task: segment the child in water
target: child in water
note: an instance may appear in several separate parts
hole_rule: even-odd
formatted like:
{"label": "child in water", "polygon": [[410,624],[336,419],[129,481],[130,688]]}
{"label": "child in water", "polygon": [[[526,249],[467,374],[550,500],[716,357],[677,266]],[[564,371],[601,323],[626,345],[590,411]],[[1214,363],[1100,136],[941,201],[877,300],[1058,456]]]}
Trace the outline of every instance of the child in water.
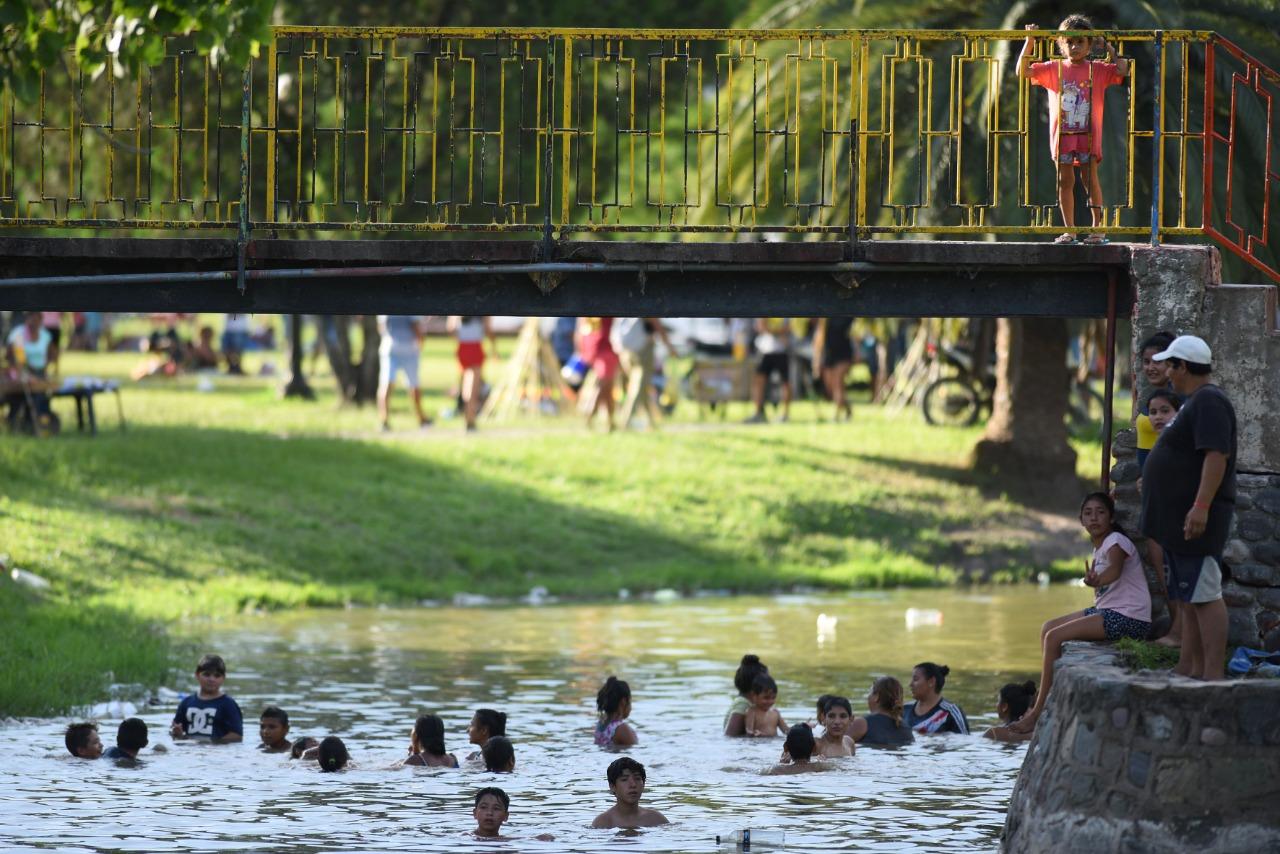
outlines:
{"label": "child in water", "polygon": [[515,770],[515,756],[513,744],[506,738],[502,736],[496,736],[487,740],[481,750],[486,771],[497,773],[509,773]]}
{"label": "child in water", "polygon": [[283,710],[274,706],[269,706],[264,708],[260,716],[260,735],[261,743],[258,749],[270,753],[279,753],[291,751],[291,743],[288,738],[289,726],[288,714]]}
{"label": "child in water", "polygon": [[1124,637],[1146,640],[1151,628],[1151,600],[1141,559],[1133,542],[1114,522],[1114,502],[1107,493],[1095,492],[1086,496],[1080,508],[1080,521],[1088,534],[1094,549],[1092,559],[1086,562],[1085,585],[1095,588],[1095,606],[1047,621],[1042,628],[1043,665],[1039,692],[1031,710],[1008,727],[1014,732],[1030,733],[1043,711],[1052,684],[1054,665],[1060,656],[1064,642],[1071,640],[1117,640]]}
{"label": "child in water", "polygon": [[318,748],[318,760],[321,772],[337,772],[349,766],[350,757],[344,743],[338,736],[328,736],[321,741]]}
{"label": "child in water", "polygon": [[[505,736],[506,714],[492,709],[482,708],[476,711],[468,727],[469,743],[481,747],[491,738],[495,736]],[[468,760],[475,760],[481,757],[481,751],[477,750],[468,755]]]}
{"label": "child in water", "polygon": [[171,737],[175,739],[198,737],[205,738],[216,745],[243,741],[243,723],[241,710],[233,698],[223,692],[222,687],[226,677],[226,667],[222,657],[215,655],[205,655],[198,662],[195,672],[199,685],[198,692],[182,699],[175,713],[170,730]]}
{"label": "child in water", "polygon": [[816,754],[821,758],[851,756],[855,753],[855,742],[847,733],[852,717],[852,706],[847,698],[836,696],[827,696],[823,712],[819,718],[824,727],[823,735],[816,741]]}
{"label": "child in water", "polygon": [[408,766],[415,766],[457,768],[459,764],[455,756],[445,751],[444,728],[442,720],[434,714],[427,714],[418,717],[412,730],[409,751],[410,755],[402,764]]}
{"label": "child in water", "polygon": [[474,834],[477,838],[488,839],[501,839],[501,827],[508,820],[510,800],[504,790],[496,787],[486,787],[479,790],[474,797],[473,816],[478,824]]}
{"label": "child in water", "polygon": [[746,735],[754,737],[774,737],[780,732],[786,735],[787,727],[779,712],[774,706],[777,696],[777,688],[775,680],[767,673],[758,673],[753,679],[748,697],[751,704],[746,713],[745,722]]}
{"label": "child in water", "polygon": [[[1129,60],[1117,55],[1116,48],[1102,37],[1064,36],[1056,40],[1059,51],[1066,58],[1036,63],[1030,62],[1035,49],[1035,40],[1028,35],[1018,61],[1018,75],[1049,91],[1050,151],[1057,170],[1059,205],[1066,231],[1053,242],[1062,244],[1077,243],[1074,195],[1077,170],[1088,194],[1092,226],[1096,228],[1104,224],[1104,201],[1098,172],[1102,157],[1103,123],[1106,87],[1122,82],[1129,72]],[[1092,30],[1094,25],[1085,15],[1071,14],[1060,23],[1059,30]],[[1083,239],[1085,244],[1102,244],[1108,242],[1104,234],[1094,233]],[[1092,50],[1106,50],[1108,61],[1102,62],[1088,59]],[[1033,31],[1039,28],[1030,23],[1025,29]]]}
{"label": "child in water", "polygon": [[725,717],[723,729],[724,735],[734,737],[746,735],[745,718],[751,704],[748,698],[754,678],[758,673],[767,673],[768,669],[756,655],[748,654],[743,656],[734,676],[734,684],[738,693]]}
{"label": "child in water", "polygon": [[67,727],[64,739],[67,749],[73,757],[92,760],[99,759],[103,753],[103,745],[96,724],[90,723],[74,723]]}
{"label": "child in water", "polygon": [[613,761],[607,768],[606,775],[610,791],[616,799],[615,805],[597,816],[592,823],[591,828],[628,828],[649,827],[669,824],[668,820],[657,810],[639,807],[646,783],[646,773],[643,765],[629,757],[622,757]]}
{"label": "child in water", "polygon": [[599,719],[595,728],[594,741],[599,746],[607,746],[611,745],[628,746],[637,744],[638,738],[633,728],[625,722],[630,713],[632,705],[631,694],[628,683],[610,675],[597,695],[596,701]]}
{"label": "child in water", "polygon": [[1034,682],[1028,681],[1024,683],[1007,683],[998,691],[996,712],[1003,724],[989,729],[982,736],[998,741],[1013,743],[1029,740],[1032,736],[1031,732],[1020,733],[1011,731],[1007,725],[1021,718],[1036,699],[1036,686]]}
{"label": "child in water", "polygon": [[784,745],[784,755],[789,758],[790,762],[782,762],[773,766],[765,773],[769,775],[785,775],[821,771],[834,770],[835,765],[811,761],[816,743],[811,729],[807,723],[793,725],[788,731]]}

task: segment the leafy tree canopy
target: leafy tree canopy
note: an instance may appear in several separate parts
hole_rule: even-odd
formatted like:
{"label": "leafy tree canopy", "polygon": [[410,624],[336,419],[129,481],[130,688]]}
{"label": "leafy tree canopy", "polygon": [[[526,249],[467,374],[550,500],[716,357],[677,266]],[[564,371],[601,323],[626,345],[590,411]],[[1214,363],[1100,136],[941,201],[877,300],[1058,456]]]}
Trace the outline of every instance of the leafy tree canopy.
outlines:
{"label": "leafy tree canopy", "polygon": [[3,0],[0,4],[0,83],[7,83],[22,100],[34,100],[41,71],[67,62],[69,51],[80,71],[95,76],[110,70],[157,64],[163,60],[167,35],[192,35],[196,48],[217,60],[242,66],[268,36],[275,0],[48,0]]}

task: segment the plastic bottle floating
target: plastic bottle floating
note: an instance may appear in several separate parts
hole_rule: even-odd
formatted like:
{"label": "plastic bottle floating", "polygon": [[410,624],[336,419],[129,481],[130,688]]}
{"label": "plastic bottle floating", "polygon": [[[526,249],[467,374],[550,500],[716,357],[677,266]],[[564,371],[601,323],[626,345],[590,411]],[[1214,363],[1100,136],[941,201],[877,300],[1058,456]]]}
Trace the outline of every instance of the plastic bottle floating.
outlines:
{"label": "plastic bottle floating", "polygon": [[919,627],[928,626],[941,626],[943,622],[943,613],[936,609],[928,609],[908,608],[905,613],[905,622],[908,630],[913,630]]}
{"label": "plastic bottle floating", "polygon": [[820,613],[817,617],[816,623],[817,641],[820,645],[829,640],[834,641],[836,637],[836,633],[838,622],[838,617],[834,615],[828,615],[824,613]]}

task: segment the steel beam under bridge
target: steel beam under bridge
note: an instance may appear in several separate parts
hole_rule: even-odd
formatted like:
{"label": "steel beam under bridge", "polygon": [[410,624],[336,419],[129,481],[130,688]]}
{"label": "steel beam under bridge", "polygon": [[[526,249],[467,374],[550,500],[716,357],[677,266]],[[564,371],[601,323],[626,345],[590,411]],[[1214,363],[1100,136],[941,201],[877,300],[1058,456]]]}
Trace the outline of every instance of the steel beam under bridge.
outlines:
{"label": "steel beam under bridge", "polygon": [[0,309],[348,314],[434,314],[579,316],[804,316],[917,317],[921,316],[1106,317],[1109,283],[1115,281],[1118,313],[1128,314],[1133,298],[1128,282],[1128,246],[1059,246],[1043,243],[912,241],[867,241],[855,245],[837,242],[668,243],[656,242],[556,242],[548,253],[540,241],[506,240],[261,239],[249,244],[247,288],[241,294],[235,277],[237,246],[234,239],[90,237],[86,238],[0,237]]}

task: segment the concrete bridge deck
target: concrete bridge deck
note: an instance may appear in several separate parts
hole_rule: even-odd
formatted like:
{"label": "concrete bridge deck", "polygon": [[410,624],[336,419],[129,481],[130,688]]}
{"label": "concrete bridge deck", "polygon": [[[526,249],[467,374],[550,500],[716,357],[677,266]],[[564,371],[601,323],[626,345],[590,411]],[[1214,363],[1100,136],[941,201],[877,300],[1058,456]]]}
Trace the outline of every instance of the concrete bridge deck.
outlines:
{"label": "concrete bridge deck", "polygon": [[[1130,312],[1130,245],[1059,246],[1048,243],[880,240],[857,242],[558,242],[547,245],[538,240],[258,239],[248,243],[246,288],[242,294],[236,282],[237,244],[235,238],[6,237],[0,244],[0,308],[34,310],[179,311],[278,313],[379,313],[679,316],[905,316],[1106,317],[1112,283],[1118,313]],[[72,277],[55,283],[47,277]]]}

